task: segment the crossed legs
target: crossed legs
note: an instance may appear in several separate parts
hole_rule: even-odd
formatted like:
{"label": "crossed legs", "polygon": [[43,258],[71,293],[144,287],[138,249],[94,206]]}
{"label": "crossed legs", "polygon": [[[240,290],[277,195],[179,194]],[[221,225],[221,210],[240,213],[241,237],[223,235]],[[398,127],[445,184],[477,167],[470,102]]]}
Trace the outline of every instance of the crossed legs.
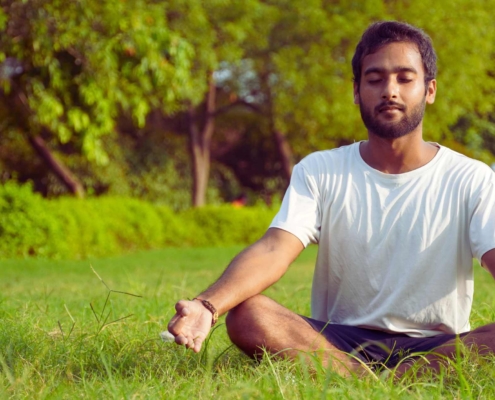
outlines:
{"label": "crossed legs", "polygon": [[[324,365],[331,365],[333,370],[343,376],[347,376],[353,373],[360,375],[364,372],[364,367],[358,362],[328,342],[326,338],[314,330],[303,318],[263,295],[257,295],[240,304],[229,312],[226,319],[227,330],[232,342],[249,356],[255,358],[261,355],[264,348],[269,353],[277,356],[295,359],[308,354],[318,354],[322,359]],[[495,323],[476,329],[462,337],[463,347],[468,350],[472,347],[476,347],[479,355],[495,354]],[[419,375],[427,369],[438,371],[445,362],[446,358],[455,358],[457,351],[456,338],[435,349],[422,360]],[[411,369],[412,363],[403,363],[398,366],[396,372],[397,377],[401,376]]]}
{"label": "crossed legs", "polygon": [[360,373],[364,371],[360,363],[354,360],[331,344],[320,334],[313,329],[303,318],[263,295],[257,295],[240,304],[229,312],[226,319],[227,331],[232,342],[251,358],[258,358],[262,353],[262,349],[278,356],[295,359],[300,356],[311,354],[316,354],[321,357],[325,366],[331,363],[333,370],[343,376],[347,376],[351,373]]}
{"label": "crossed legs", "polygon": [[[442,367],[446,365],[448,359],[455,359],[459,351],[461,357],[469,357],[469,353],[481,355],[495,355],[495,322],[478,328],[462,336],[459,343],[459,339],[454,339],[447,342],[443,345],[434,349],[431,353],[427,355],[419,361],[419,367],[416,371],[419,376],[428,369],[439,372]],[[407,373],[411,368],[413,364],[405,362],[397,367],[396,376],[401,376]]]}

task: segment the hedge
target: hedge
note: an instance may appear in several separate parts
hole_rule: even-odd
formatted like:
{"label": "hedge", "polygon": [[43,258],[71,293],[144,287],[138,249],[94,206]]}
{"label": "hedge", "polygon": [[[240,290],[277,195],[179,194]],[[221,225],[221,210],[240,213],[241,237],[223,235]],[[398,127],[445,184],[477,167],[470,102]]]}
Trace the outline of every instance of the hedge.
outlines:
{"label": "hedge", "polygon": [[106,256],[153,248],[192,246],[246,245],[255,241],[265,232],[277,210],[264,206],[235,208],[230,205],[207,206],[176,213],[165,207],[133,198],[104,197],[84,199],[64,198],[48,200],[33,192],[29,185],[20,186],[13,183],[8,183],[0,187],[0,258],[39,257],[54,259],[77,259]]}

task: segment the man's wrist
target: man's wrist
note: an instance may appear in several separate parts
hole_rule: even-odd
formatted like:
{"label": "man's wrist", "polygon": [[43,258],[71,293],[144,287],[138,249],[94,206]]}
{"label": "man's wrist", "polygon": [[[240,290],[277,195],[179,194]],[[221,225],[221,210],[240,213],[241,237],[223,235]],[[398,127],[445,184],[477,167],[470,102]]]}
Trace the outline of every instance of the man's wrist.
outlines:
{"label": "man's wrist", "polygon": [[218,313],[216,308],[212,303],[207,300],[196,297],[192,300],[197,300],[201,302],[204,307],[209,311],[210,311],[212,315],[212,319],[211,326],[214,326],[218,320]]}

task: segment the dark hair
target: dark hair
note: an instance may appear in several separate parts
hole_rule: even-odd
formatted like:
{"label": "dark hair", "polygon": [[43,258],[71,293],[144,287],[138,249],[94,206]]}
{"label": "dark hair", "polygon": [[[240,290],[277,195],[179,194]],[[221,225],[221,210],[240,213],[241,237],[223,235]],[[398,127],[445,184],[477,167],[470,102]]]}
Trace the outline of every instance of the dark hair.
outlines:
{"label": "dark hair", "polygon": [[406,23],[394,21],[384,21],[371,24],[363,34],[361,39],[357,46],[352,60],[353,78],[359,89],[361,75],[362,61],[364,57],[375,52],[381,47],[388,44],[396,42],[409,42],[417,45],[420,54],[422,58],[425,76],[425,85],[430,81],[436,77],[437,70],[436,61],[436,54],[432,44],[431,38],[422,30]]}

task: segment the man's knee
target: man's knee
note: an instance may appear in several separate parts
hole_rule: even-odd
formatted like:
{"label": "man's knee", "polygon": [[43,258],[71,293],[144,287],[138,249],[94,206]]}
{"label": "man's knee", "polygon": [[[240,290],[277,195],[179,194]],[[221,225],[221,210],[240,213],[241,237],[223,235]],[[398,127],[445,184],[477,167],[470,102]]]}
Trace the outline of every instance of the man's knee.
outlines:
{"label": "man's knee", "polygon": [[274,301],[262,295],[257,295],[241,303],[230,311],[227,315],[226,320],[227,332],[232,342],[250,357],[256,358],[260,354],[260,348],[266,347],[266,338],[269,328],[269,324],[266,317],[270,309],[270,305]]}
{"label": "man's knee", "polygon": [[479,327],[475,329],[470,333],[474,334],[483,334],[494,335],[495,333],[495,323],[493,323]]}
{"label": "man's knee", "polygon": [[257,295],[252,297],[241,303],[228,312],[226,319],[227,330],[230,337],[240,335],[238,333],[245,334],[251,330],[256,324],[256,320],[260,314],[266,297],[262,295]]}
{"label": "man's knee", "polygon": [[477,328],[468,334],[464,339],[464,343],[468,345],[474,345],[478,350],[480,354],[495,353],[495,323],[491,323]]}

